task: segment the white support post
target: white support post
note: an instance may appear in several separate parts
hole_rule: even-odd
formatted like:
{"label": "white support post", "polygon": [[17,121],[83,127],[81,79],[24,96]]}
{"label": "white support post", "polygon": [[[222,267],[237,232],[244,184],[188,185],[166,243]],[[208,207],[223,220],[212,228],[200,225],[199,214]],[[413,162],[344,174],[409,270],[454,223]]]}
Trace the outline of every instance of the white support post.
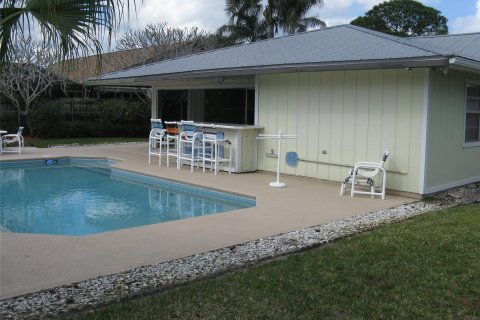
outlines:
{"label": "white support post", "polygon": [[154,86],[152,86],[151,91],[151,118],[154,119],[158,119],[158,88],[157,88]]}

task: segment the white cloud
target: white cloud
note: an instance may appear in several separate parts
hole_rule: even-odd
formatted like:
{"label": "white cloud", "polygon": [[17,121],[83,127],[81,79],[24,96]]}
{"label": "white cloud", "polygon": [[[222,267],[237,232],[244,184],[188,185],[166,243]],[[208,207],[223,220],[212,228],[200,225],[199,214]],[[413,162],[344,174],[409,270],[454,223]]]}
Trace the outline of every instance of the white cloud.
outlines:
{"label": "white cloud", "polygon": [[310,15],[315,15],[326,23],[328,27],[338,25],[351,23],[349,22],[370,10],[373,6],[382,2],[386,0],[324,0],[324,6],[320,8],[316,7],[311,10]]}
{"label": "white cloud", "polygon": [[333,17],[331,18],[321,19],[326,23],[327,27],[337,26],[339,25],[348,24],[357,17]]}
{"label": "white cloud", "polygon": [[142,29],[148,24],[154,24],[166,21],[171,27],[196,27],[213,32],[228,20],[224,12],[225,0],[204,0],[200,1],[178,0],[144,0],[143,4],[139,9],[137,23],[130,25],[134,29]]}
{"label": "white cloud", "polygon": [[480,0],[477,0],[476,5],[476,14],[474,15],[458,18],[454,21],[453,28],[453,33],[461,33],[476,32],[480,32]]}
{"label": "white cloud", "polygon": [[373,6],[385,1],[386,0],[341,0],[331,1],[325,0],[324,3],[323,9],[327,11],[343,11],[355,5],[360,5],[366,11],[370,10]]}

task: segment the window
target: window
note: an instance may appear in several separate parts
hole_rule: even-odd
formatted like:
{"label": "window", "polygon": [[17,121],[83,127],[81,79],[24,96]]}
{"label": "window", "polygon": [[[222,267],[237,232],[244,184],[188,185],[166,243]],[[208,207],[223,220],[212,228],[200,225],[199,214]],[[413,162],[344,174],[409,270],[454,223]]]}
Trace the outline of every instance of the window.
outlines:
{"label": "window", "polygon": [[467,83],[466,92],[465,122],[465,144],[476,144],[480,143],[480,83]]}

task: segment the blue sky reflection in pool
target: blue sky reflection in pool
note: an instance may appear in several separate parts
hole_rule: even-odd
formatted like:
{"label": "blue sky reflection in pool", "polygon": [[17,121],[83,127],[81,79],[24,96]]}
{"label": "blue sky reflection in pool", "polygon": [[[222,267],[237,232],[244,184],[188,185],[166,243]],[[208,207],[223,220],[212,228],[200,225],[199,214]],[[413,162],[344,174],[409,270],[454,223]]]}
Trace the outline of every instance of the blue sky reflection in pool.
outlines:
{"label": "blue sky reflection in pool", "polygon": [[188,218],[256,206],[254,200],[166,181],[110,168],[111,162],[103,160],[60,159],[55,163],[40,161],[26,161],[14,163],[0,163],[0,227],[5,231],[28,233],[68,235],[84,235]]}

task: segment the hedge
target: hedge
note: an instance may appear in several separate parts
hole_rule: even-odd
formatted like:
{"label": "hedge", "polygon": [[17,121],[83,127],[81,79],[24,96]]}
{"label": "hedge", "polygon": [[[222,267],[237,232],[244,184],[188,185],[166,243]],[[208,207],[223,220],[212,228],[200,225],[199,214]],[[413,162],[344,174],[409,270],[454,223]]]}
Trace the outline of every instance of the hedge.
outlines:
{"label": "hedge", "polygon": [[34,112],[29,113],[28,120],[31,135],[36,137],[51,138],[70,138],[75,137],[79,138],[90,137],[140,137],[148,135],[148,131],[150,127],[150,104],[143,102],[120,99],[109,99],[107,100],[100,100],[95,103],[95,112],[91,113],[87,116],[70,111],[64,104],[53,100],[38,102]]}

